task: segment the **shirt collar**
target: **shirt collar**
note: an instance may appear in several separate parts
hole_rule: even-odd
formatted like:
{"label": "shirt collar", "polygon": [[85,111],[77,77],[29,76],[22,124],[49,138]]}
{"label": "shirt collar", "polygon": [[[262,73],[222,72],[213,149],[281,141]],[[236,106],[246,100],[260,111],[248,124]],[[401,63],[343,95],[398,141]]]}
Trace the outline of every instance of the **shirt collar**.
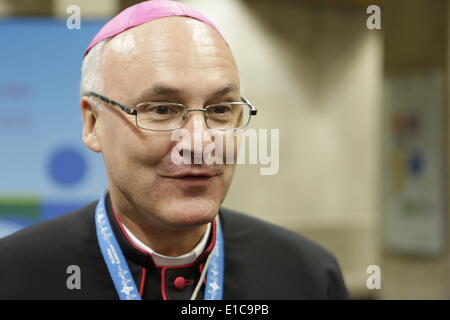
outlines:
{"label": "shirt collar", "polygon": [[[110,197],[107,193],[106,210],[111,222],[111,226],[118,242],[126,258],[137,264],[146,268],[165,267],[156,264],[154,260],[154,256],[147,251],[137,246],[128,235],[123,226],[120,220],[112,207]],[[206,260],[209,254],[213,249],[216,239],[216,226],[219,220],[219,213],[210,224],[209,236],[205,236],[207,239],[205,248],[200,254],[194,262],[184,265],[186,267],[203,264]],[[180,266],[172,267],[173,268],[177,268]]]}
{"label": "shirt collar", "polygon": [[188,264],[192,263],[202,254],[205,249],[210,234],[211,228],[211,223],[208,223],[207,228],[202,238],[195,248],[191,251],[187,253],[180,256],[175,257],[171,257],[160,254],[156,252],[152,249],[139,240],[123,223],[122,226],[132,242],[138,247],[151,255],[156,265],[161,266],[179,266]]}

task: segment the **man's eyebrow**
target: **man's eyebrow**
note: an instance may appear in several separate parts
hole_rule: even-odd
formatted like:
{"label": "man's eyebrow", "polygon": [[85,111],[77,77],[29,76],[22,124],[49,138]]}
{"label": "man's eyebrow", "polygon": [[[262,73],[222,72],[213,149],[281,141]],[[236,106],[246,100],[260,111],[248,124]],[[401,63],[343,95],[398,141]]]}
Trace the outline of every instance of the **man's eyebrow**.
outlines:
{"label": "man's eyebrow", "polygon": [[239,89],[236,83],[232,82],[227,84],[226,85],[219,89],[209,96],[209,98],[215,98],[213,97],[223,96],[234,91],[236,91]]}
{"label": "man's eyebrow", "polygon": [[[146,89],[140,94],[136,100],[137,103],[148,101],[153,98],[166,98],[164,97],[181,98],[183,95],[183,90],[163,84],[155,84],[151,87]],[[238,85],[234,82],[230,82],[212,93],[208,95],[207,100],[211,99],[215,97],[223,96],[239,89]]]}

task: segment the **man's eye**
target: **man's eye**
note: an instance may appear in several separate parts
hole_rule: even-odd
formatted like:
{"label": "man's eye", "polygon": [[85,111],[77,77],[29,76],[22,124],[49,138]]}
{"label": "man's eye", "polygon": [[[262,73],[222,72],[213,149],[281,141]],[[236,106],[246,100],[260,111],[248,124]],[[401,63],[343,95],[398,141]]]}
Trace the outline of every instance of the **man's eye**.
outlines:
{"label": "man's eye", "polygon": [[154,109],[153,111],[159,114],[168,114],[170,112],[170,108],[167,106],[160,105],[162,106],[157,106],[152,109]]}
{"label": "man's eye", "polygon": [[157,105],[152,107],[151,107],[145,111],[149,113],[149,114],[158,115],[173,115],[178,113],[181,111],[176,106],[164,105]]}
{"label": "man's eye", "polygon": [[222,105],[218,106],[214,106],[212,109],[212,112],[215,114],[225,114],[231,111],[231,110],[230,106]]}

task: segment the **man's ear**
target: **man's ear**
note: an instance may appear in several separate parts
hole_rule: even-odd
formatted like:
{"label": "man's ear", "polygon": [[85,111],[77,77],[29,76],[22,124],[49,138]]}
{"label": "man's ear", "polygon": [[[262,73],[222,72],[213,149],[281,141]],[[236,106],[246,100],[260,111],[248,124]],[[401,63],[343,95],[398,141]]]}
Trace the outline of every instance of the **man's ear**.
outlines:
{"label": "man's ear", "polygon": [[80,105],[82,117],[83,126],[82,131],[82,138],[85,145],[90,149],[95,152],[101,152],[101,146],[99,137],[97,134],[97,129],[98,121],[97,123],[99,113],[95,106],[87,97],[83,97],[80,101]]}

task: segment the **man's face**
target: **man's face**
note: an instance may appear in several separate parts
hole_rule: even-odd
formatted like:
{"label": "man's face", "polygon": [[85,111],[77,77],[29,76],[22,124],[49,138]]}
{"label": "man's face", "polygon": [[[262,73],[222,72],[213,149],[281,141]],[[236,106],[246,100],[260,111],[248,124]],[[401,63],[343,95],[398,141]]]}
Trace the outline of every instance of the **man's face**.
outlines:
{"label": "man's face", "polygon": [[[169,17],[150,22],[129,30],[112,39],[105,47],[103,57],[103,91],[99,93],[131,108],[142,102],[159,101],[180,103],[192,108],[202,108],[207,105],[225,101],[239,101],[240,95],[238,72],[232,54],[223,39],[207,25],[196,20],[182,17]],[[185,140],[171,141],[172,132],[153,132],[136,128],[135,117],[115,108],[104,105],[96,117],[95,133],[98,144],[95,149],[103,154],[109,181],[109,189],[117,210],[126,215],[129,210],[140,213],[139,220],[175,229],[203,224],[213,219],[227,193],[235,168],[233,164],[207,164],[175,165],[171,157],[172,150],[176,145],[193,150],[193,144],[187,145]],[[200,134],[207,130],[202,112],[190,112],[184,127],[194,137],[195,122],[200,123]],[[214,176],[201,180],[173,177],[188,172],[205,172]],[[203,143],[203,148],[212,142],[206,139]],[[220,94],[214,94],[225,88]]]}

